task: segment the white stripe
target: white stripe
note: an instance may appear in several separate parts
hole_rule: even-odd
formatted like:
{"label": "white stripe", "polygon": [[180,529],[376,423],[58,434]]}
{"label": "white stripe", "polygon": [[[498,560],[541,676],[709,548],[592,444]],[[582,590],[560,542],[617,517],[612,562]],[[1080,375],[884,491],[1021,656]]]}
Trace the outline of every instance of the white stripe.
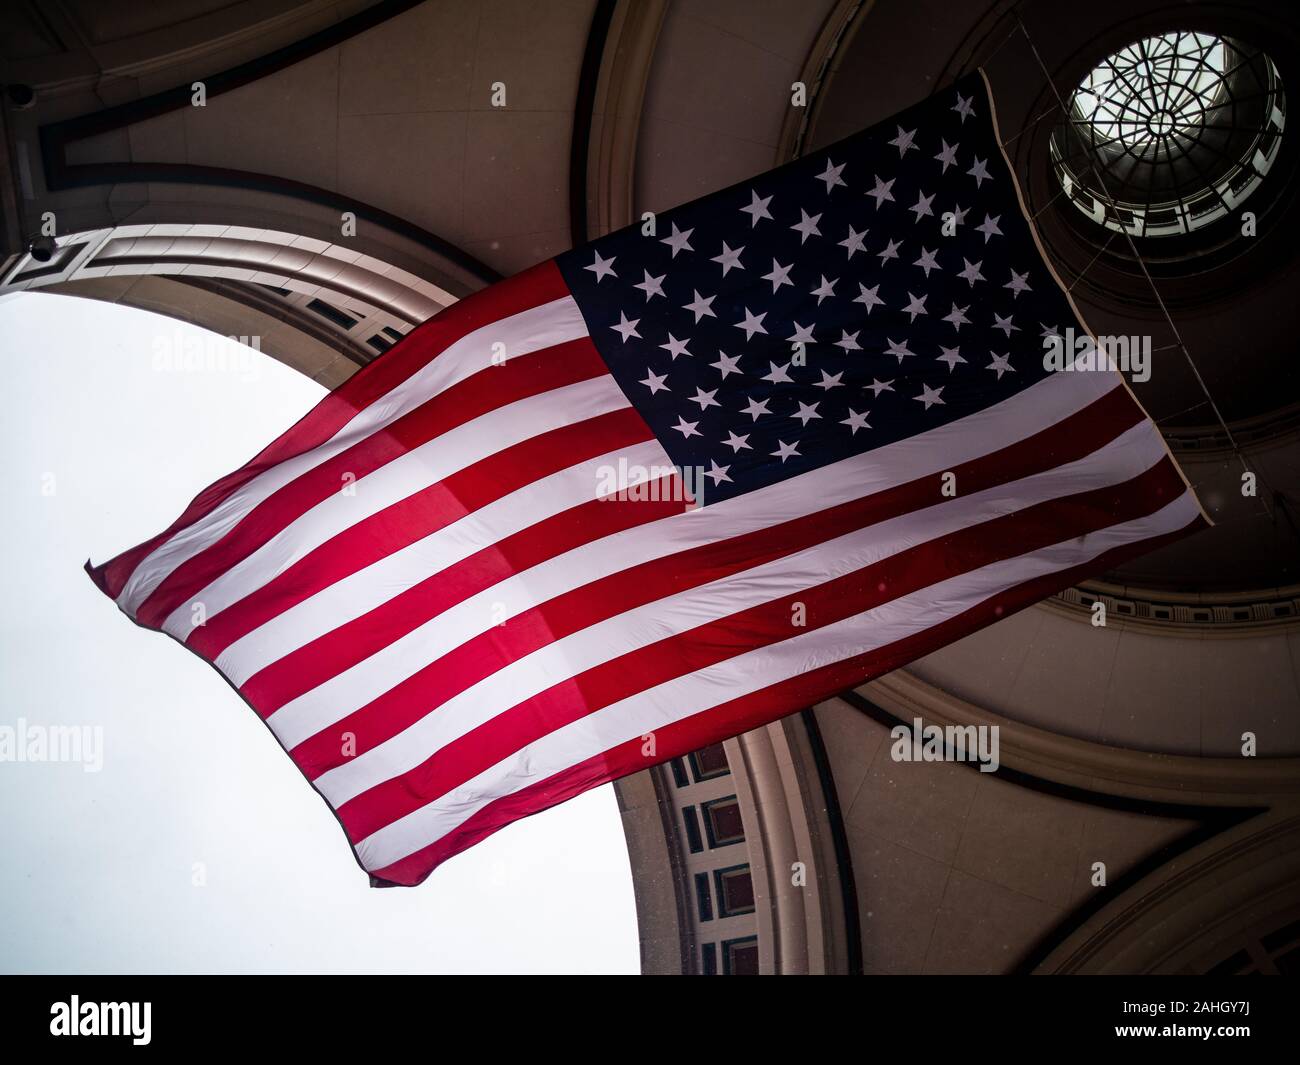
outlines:
{"label": "white stripe", "polygon": [[[426,579],[484,548],[558,513],[595,498],[606,485],[603,474],[611,466],[617,472],[620,457],[646,469],[671,467],[671,460],[654,439],[573,465],[507,494],[374,563],[347,576],[307,598],[230,645],[216,658],[215,665],[238,688],[258,671],[305,644],[382,605],[412,585],[404,583],[404,574],[418,572]],[[636,470],[627,469],[628,476],[614,482],[617,489],[636,482]]]}
{"label": "white stripe", "polygon": [[356,848],[364,868],[377,871],[446,836],[491,802],[627,742],[790,677],[895,643],[955,616],[1012,586],[1085,563],[1112,548],[1182,529],[1199,514],[1197,502],[1186,492],[1154,514],[960,575],[833,624],[733,658],[638,693],[554,731],[447,794],[369,835]]}
{"label": "white stripe", "polygon": [[[737,573],[634,608],[552,642],[513,661],[430,711],[407,729],[317,778],[314,784],[336,807],[383,781],[407,773],[447,745],[508,708],[602,663],[656,642],[760,604],[802,592],[922,544],[1043,501],[1119,483],[1146,470],[1164,457],[1163,443],[1141,423],[1102,450],[1074,463],[868,526]],[[268,724],[288,748],[375,698],[375,693],[342,683],[324,685],[268,717]],[[392,678],[375,678],[391,686]],[[330,688],[324,699],[315,693]]]}
{"label": "white stripe", "polygon": [[221,537],[255,506],[289,482],[380,429],[452,385],[493,364],[494,354],[503,352],[508,367],[509,359],[585,336],[586,332],[581,312],[571,297],[565,297],[490,323],[452,343],[416,373],[359,412],[328,441],[311,450],[274,465],[244,485],[197,522],[179,531],[139,563],[116,599],[119,606],[132,617],[150,594],[172,571]]}
{"label": "white stripe", "polygon": [[509,403],[452,429],[408,451],[347,486],[341,480],[338,489],[299,516],[257,548],[174,609],[162,628],[183,641],[194,627],[195,605],[202,602],[206,618],[211,618],[270,581],[313,550],[363,520],[481,460],[547,432],[631,406],[612,376],[603,375]]}
{"label": "white stripe", "polygon": [[[551,559],[468,600],[380,651],[384,663],[400,661],[407,647],[442,644],[450,633],[462,643],[491,625],[488,603],[503,603],[509,617],[554,596],[627,567],[693,547],[748,533],[817,509],[824,509],[953,467],[1026,438],[1075,413],[1117,386],[1113,374],[1063,373],[1049,377],[1000,404],[934,430],[785,480],[765,489],[701,508],[688,514],[635,527]],[[394,564],[382,559],[354,575],[341,593],[326,589],[305,600],[244,637],[225,651],[216,663],[236,686],[300,645],[350,621],[377,605],[376,590],[394,598],[431,575],[420,556],[408,553]]]}

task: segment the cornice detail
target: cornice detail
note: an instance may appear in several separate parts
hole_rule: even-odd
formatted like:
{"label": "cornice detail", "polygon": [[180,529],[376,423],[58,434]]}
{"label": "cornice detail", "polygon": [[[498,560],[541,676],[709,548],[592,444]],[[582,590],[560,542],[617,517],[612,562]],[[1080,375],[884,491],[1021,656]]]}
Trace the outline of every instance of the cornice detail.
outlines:
{"label": "cornice detail", "polygon": [[1122,627],[1132,627],[1171,637],[1252,636],[1266,630],[1300,628],[1300,586],[1227,593],[1192,593],[1162,592],[1100,582],[1086,582],[1064,590],[1044,602],[1046,606],[1082,622],[1091,623],[1095,603],[1100,602],[1105,606],[1107,625],[1117,623]]}

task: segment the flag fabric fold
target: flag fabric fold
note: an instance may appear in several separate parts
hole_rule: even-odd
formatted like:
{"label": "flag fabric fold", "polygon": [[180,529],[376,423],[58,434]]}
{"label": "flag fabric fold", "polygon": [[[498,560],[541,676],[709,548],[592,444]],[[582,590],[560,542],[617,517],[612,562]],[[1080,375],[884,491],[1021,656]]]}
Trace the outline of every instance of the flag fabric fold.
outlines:
{"label": "flag fabric fold", "polygon": [[978,74],[875,127],[804,158],[566,253],[452,305],[352,377],[248,464],[204,490],[166,531],[88,572],[135,623],[167,633],[213,664],[259,715],[337,816],[373,883],[415,885],[440,863],[505,825],[600,784],[758,726],[911,661],[1067,586],[1209,524],[1161,437],[1115,370],[1074,368],[1067,338],[1088,333],[1040,249],[1001,149],[986,84]]}

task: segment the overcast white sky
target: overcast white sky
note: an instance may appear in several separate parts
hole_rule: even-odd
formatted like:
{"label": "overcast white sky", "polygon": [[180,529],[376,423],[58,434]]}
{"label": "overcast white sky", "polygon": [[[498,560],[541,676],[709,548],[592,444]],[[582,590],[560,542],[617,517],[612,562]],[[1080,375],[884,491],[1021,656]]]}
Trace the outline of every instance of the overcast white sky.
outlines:
{"label": "overcast white sky", "polygon": [[103,769],[95,774],[76,764],[0,763],[0,969],[11,972],[635,972],[638,968],[636,923],[627,853],[611,786],[602,787],[542,815],[519,822],[447,863],[418,888],[370,889],[333,816],[265,728],[213,669],[163,636],[133,626],[83,573],[86,558],[99,562],[163,529],[202,487],[246,461],[324,395],[320,386],[260,354],[240,370],[169,373],[155,368],[155,340],[182,341],[203,331],[143,311],[69,297],[21,294],[0,298],[0,350],[6,391],[0,429],[0,728],[29,724],[103,726]]}

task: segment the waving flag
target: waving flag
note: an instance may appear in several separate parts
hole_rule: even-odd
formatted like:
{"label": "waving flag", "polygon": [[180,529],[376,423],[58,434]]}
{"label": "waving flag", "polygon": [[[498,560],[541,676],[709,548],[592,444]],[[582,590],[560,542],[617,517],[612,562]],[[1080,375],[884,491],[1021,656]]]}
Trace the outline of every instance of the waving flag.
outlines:
{"label": "waving flag", "polygon": [[1043,337],[1086,331],[1040,253],[1001,151],[983,80],[975,76],[880,125],[808,157],[560,256],[449,307],[344,384],[246,466],[206,489],[166,532],[89,572],[137,624],[166,632],[215,665],[251,705],[334,810],[373,882],[417,884],[439,863],[506,824],[605,782],[765,723],[914,659],[1083,578],[1207,524],[1157,431],[1114,370],[1050,369]]}

